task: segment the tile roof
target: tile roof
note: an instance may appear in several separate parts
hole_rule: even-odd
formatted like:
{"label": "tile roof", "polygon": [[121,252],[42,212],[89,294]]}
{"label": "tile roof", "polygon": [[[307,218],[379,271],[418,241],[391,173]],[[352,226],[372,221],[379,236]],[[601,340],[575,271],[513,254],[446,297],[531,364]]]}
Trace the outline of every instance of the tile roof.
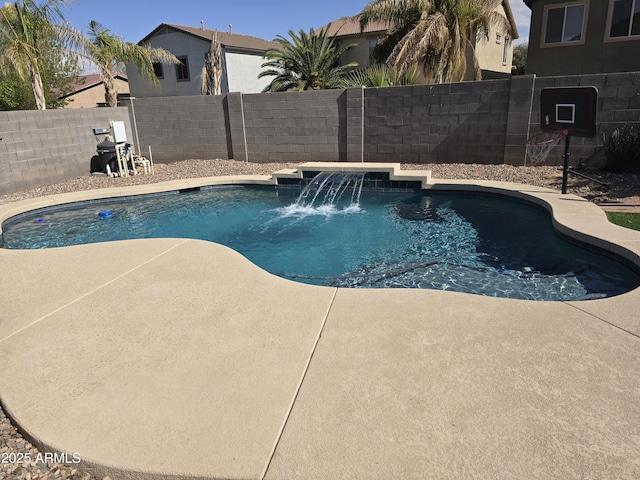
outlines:
{"label": "tile roof", "polygon": [[[356,35],[363,33],[384,33],[390,26],[388,22],[380,21],[371,21],[361,33],[359,21],[360,14],[352,16],[343,17],[332,22],[322,27],[318,31],[329,27],[329,35],[341,37],[345,36]],[[516,24],[510,4],[509,0],[503,0],[502,4],[505,10],[507,18],[512,29],[514,39],[520,38],[517,29]],[[532,0],[524,0],[529,7]]]}
{"label": "tile roof", "polygon": [[[74,90],[58,98],[64,98],[78,93],[82,91],[90,89],[103,83],[103,81],[100,74],[96,73],[97,74],[93,74],[83,75],[78,77],[79,81],[69,84]],[[128,82],[128,79],[126,75],[117,72],[113,74],[115,78]]]}
{"label": "tile roof", "polygon": [[371,21],[361,33],[359,21],[360,19],[360,15],[353,15],[355,16],[342,17],[328,24],[317,30],[318,31],[329,28],[328,33],[329,36],[336,36],[340,37],[354,35],[358,35],[362,33],[372,33],[387,32],[390,23],[381,21]]}
{"label": "tile roof", "polygon": [[[228,32],[217,31],[218,39],[222,46],[227,47],[248,50],[258,51],[262,52],[271,48],[279,48],[279,44],[259,38],[246,35],[227,33]],[[207,41],[211,41],[212,37],[216,30],[203,29],[199,27],[192,27],[173,24],[163,23],[142,39],[138,44],[142,44],[158,33],[163,28],[168,28],[188,34],[202,39]]]}

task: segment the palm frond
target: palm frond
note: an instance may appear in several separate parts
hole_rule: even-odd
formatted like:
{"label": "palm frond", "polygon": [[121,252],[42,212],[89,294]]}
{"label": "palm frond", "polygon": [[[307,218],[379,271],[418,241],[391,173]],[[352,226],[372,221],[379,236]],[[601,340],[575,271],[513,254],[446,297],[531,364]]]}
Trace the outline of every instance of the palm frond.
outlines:
{"label": "palm frond", "polygon": [[265,54],[266,61],[262,64],[262,68],[266,68],[257,77],[261,78],[271,76],[275,77],[264,91],[306,90],[317,89],[336,88],[346,71],[358,64],[338,65],[338,58],[354,45],[338,48],[335,43],[335,36],[328,36],[329,26],[318,32],[311,30],[307,33],[302,29],[297,33],[292,30],[288,31],[289,40],[278,34],[275,40],[281,47],[267,50]]}
{"label": "palm frond", "polygon": [[463,79],[467,68],[466,52],[470,52],[476,78],[480,77],[478,63],[472,40],[472,35],[487,36],[490,28],[495,26],[506,33],[510,33],[511,28],[506,17],[500,13],[502,0],[371,0],[360,13],[360,26],[362,31],[371,21],[388,21],[390,26],[387,36],[379,42],[374,50],[377,60],[397,67],[399,74],[404,75],[414,66],[420,64],[427,78],[434,80],[441,77],[445,82]]}

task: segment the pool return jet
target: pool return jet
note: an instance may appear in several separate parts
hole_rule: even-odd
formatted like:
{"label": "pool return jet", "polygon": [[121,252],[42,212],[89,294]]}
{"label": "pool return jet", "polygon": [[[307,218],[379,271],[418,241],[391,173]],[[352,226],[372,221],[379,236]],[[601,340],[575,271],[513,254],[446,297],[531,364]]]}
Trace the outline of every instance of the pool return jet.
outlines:
{"label": "pool return jet", "polygon": [[545,88],[541,90],[540,99],[540,125],[542,132],[529,139],[526,147],[531,163],[535,165],[544,162],[551,149],[564,137],[565,141],[562,189],[562,194],[567,194],[567,186],[568,174],[572,173],[598,183],[602,183],[597,180],[574,171],[570,169],[571,136],[590,138],[595,137],[597,129],[596,119],[598,91],[596,87],[589,86],[587,87],[563,87]]}

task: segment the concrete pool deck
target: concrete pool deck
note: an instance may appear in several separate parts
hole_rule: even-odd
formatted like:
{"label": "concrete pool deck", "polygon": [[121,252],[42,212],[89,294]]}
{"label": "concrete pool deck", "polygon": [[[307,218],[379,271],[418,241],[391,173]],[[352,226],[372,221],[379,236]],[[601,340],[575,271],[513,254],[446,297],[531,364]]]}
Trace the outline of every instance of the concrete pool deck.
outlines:
{"label": "concrete pool deck", "polygon": [[[311,479],[341,478],[492,479],[637,479],[640,472],[640,289],[613,298],[576,302],[531,302],[436,291],[343,289],[304,285],[272,276],[224,246],[194,239],[137,240],[32,251],[0,250],[0,398],[5,409],[22,431],[45,450],[79,454],[85,468],[116,478],[184,478]],[[581,199],[542,188],[498,183],[433,180],[433,185],[492,191],[506,190],[552,209],[558,230],[584,239],[598,236],[597,244],[640,263],[640,233],[610,225],[598,207]],[[36,199],[0,206],[0,222],[18,212],[69,201],[185,188],[216,183],[266,183],[265,177],[192,180]]]}

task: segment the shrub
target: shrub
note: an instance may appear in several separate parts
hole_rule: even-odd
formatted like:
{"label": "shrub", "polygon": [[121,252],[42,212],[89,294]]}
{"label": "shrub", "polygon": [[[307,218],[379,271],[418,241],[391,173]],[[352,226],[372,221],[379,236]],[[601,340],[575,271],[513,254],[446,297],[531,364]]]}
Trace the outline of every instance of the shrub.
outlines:
{"label": "shrub", "polygon": [[605,142],[605,152],[610,152],[620,154],[627,154],[631,156],[640,157],[640,134],[634,131],[633,127],[628,128],[624,126],[614,130]]}

